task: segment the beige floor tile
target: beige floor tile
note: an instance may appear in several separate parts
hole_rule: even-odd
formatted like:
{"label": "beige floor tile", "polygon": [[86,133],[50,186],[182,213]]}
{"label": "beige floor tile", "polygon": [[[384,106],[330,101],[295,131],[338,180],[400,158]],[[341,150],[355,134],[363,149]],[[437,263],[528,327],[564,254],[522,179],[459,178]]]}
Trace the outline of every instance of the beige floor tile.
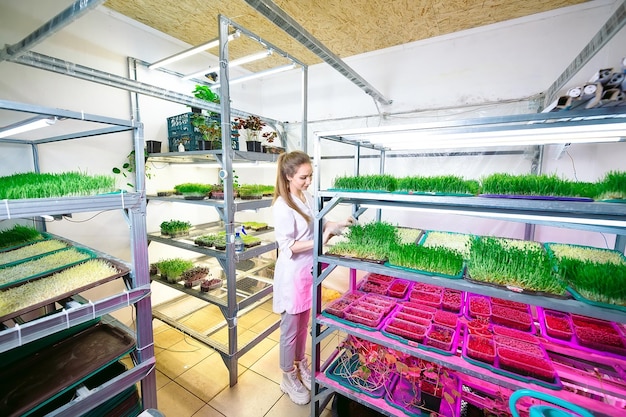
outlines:
{"label": "beige floor tile", "polygon": [[223,391],[210,401],[209,405],[228,417],[258,417],[268,415],[268,411],[275,405],[282,395],[279,385],[272,382],[260,375],[250,370],[248,370],[241,375],[237,384],[233,387]]}
{"label": "beige floor tile", "polygon": [[311,407],[310,403],[305,405],[297,405],[291,401],[288,395],[283,394],[277,403],[271,408],[267,414],[268,417],[307,417],[310,415]]}
{"label": "beige floor tile", "polygon": [[157,369],[170,378],[174,379],[207,357],[212,354],[216,354],[214,350],[205,345],[190,338],[186,339],[175,344],[166,350],[156,355],[156,363]]}
{"label": "beige floor tile", "polygon": [[225,417],[224,415],[208,405],[206,405],[200,409],[197,413],[192,416],[194,417]]}
{"label": "beige floor tile", "polygon": [[248,352],[239,358],[239,364],[244,366],[248,368],[258,361],[261,357],[268,353],[271,349],[277,345],[278,343],[268,338],[267,339],[262,340]]}
{"label": "beige floor tile", "polygon": [[213,328],[221,323],[226,324],[224,317],[219,308],[214,305],[210,305],[190,315],[181,321],[188,327],[201,333],[206,333],[208,330]]}
{"label": "beige floor tile", "polygon": [[184,340],[185,336],[183,333],[176,329],[172,328],[168,326],[169,328],[158,333],[154,334],[155,349],[166,349]]}
{"label": "beige floor tile", "polygon": [[280,315],[275,314],[271,313],[267,313],[269,314],[262,319],[248,327],[252,331],[259,333],[267,329],[280,320]]}
{"label": "beige floor tile", "polygon": [[261,308],[255,308],[238,318],[238,325],[249,329],[255,324],[261,321],[271,314],[273,314]]}
{"label": "beige floor tile", "polygon": [[[207,403],[220,392],[229,386],[229,373],[227,368],[220,355],[216,353],[206,358],[190,369],[181,374],[175,381],[183,387]],[[244,372],[246,368],[240,365],[238,368],[238,374]]]}
{"label": "beige floor tile", "polygon": [[158,370],[156,370],[156,389],[158,390],[167,384],[172,381],[171,379]]}
{"label": "beige floor tile", "polygon": [[271,380],[277,384],[280,384],[282,377],[282,372],[280,368],[279,356],[280,354],[279,346],[277,344],[250,367],[251,370]]}
{"label": "beige floor tile", "polygon": [[170,382],[157,391],[157,398],[158,410],[166,416],[185,417],[190,417],[197,413],[205,404],[204,402],[179,385],[174,382]]}

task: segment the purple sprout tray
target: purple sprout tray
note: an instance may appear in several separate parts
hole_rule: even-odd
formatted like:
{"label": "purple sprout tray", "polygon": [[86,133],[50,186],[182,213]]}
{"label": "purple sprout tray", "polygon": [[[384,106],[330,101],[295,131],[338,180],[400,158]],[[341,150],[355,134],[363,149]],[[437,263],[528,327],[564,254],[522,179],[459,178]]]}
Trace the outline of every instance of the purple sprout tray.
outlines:
{"label": "purple sprout tray", "polygon": [[595,201],[591,198],[579,197],[553,196],[546,196],[524,195],[518,195],[510,194],[512,195],[504,194],[479,194],[479,197],[492,198],[518,199],[537,200],[560,201],[586,202],[591,202]]}
{"label": "purple sprout tray", "polygon": [[626,359],[626,339],[616,323],[594,319],[584,319],[594,322],[601,322],[609,324],[617,333],[622,343],[623,349],[608,346],[604,350],[602,344],[598,343],[596,348],[581,343],[576,335],[576,327],[573,322],[569,313],[556,312],[556,314],[567,318],[571,330],[571,334],[568,338],[563,333],[564,338],[559,338],[554,336],[555,331],[551,331],[552,335],[548,334],[548,327],[546,321],[546,311],[549,315],[552,311],[539,307],[537,309],[539,322],[542,335],[546,340],[556,344],[565,346],[590,353],[600,353],[605,356],[623,360]]}

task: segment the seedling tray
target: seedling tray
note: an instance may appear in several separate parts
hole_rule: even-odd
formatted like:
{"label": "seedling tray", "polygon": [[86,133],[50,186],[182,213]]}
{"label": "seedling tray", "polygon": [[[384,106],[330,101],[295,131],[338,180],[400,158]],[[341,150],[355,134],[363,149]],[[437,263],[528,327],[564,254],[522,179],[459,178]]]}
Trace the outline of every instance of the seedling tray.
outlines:
{"label": "seedling tray", "polygon": [[460,271],[456,275],[451,275],[442,273],[416,269],[395,265],[390,263],[386,261],[385,266],[405,271],[417,273],[424,275],[437,277],[449,279],[463,279],[466,268],[466,264],[464,261]]}
{"label": "seedling tray", "polygon": [[31,258],[27,261],[14,264],[15,265],[6,265],[0,268],[1,269],[13,268],[27,263],[28,262],[34,262],[42,258],[73,249],[79,252],[85,256],[85,259],[59,266],[55,268],[27,276],[17,277],[13,281],[0,283],[0,290],[18,285],[33,280],[49,276],[64,269],[77,265],[86,261],[97,257],[97,254],[86,248],[70,246],[60,250],[39,255]]}
{"label": "seedling tray", "polygon": [[595,201],[591,198],[579,197],[555,196],[527,195],[503,194],[479,194],[479,197],[492,198],[518,199],[535,200],[561,201],[584,202],[591,202]]}
{"label": "seedling tray", "polygon": [[381,259],[376,259],[362,258],[350,256],[333,254],[326,253],[325,256],[332,257],[339,259],[355,260],[360,262],[364,262],[383,265],[387,262],[387,258]]}
{"label": "seedling tray", "polygon": [[[325,372],[326,376],[346,388],[375,398],[381,398],[385,393],[385,387],[384,383],[372,382],[365,381],[361,378],[353,377],[359,366],[359,362],[358,355],[354,355],[348,358],[347,353],[343,350],[328,368]],[[374,372],[369,378],[373,378]]]}
{"label": "seedling tray", "polygon": [[39,238],[17,244],[15,245],[3,247],[0,248],[0,252],[10,251],[16,249],[35,243],[45,240],[53,238],[53,236],[48,233],[44,232],[41,232],[41,237]]}
{"label": "seedling tray", "polygon": [[0,370],[0,384],[4,399],[0,404],[0,415],[9,417],[16,416],[27,416],[65,392],[75,387],[91,375],[117,360],[132,350],[135,344],[134,339],[119,329],[106,324],[98,324],[37,353]]}
{"label": "seedling tray", "polygon": [[[71,243],[58,239],[46,239],[28,243],[18,248],[9,251],[0,251],[0,268],[4,268],[19,264],[33,259],[53,253],[57,251],[65,249],[69,247]],[[47,251],[43,251],[36,253],[31,254],[33,255],[22,257],[24,258],[15,259],[15,254],[26,249],[31,246],[37,245],[46,242],[46,243],[53,242],[58,242],[59,247]],[[4,262],[2,260],[2,258],[9,259],[7,256],[11,256],[15,260]]]}
{"label": "seedling tray", "polygon": [[[117,270],[117,273],[116,273],[97,281],[83,285],[68,292],[58,295],[48,297],[34,302],[29,306],[12,312],[0,317],[0,322],[2,322],[19,316],[28,312],[64,299],[68,298],[73,295],[80,293],[86,290],[100,285],[106,282],[126,276],[131,270],[125,265],[112,259],[96,258],[108,264]],[[11,288],[4,290],[5,292],[1,294],[4,297],[10,294]]]}
{"label": "seedling tray", "polygon": [[[552,367],[551,362],[545,351],[541,347],[535,346],[542,350],[543,355],[535,358],[548,368],[536,368],[532,366],[525,356],[532,358],[532,356],[516,350],[498,346],[494,340],[495,355],[493,363],[488,363],[483,360],[479,360],[476,355],[472,355],[468,350],[468,338],[472,336],[466,331],[463,340],[462,356],[466,361],[489,370],[495,373],[524,382],[531,383],[551,389],[559,390],[563,386],[557,374]],[[550,381],[531,376],[535,372],[548,375],[552,371],[553,377]],[[507,354],[503,364],[499,352],[500,349],[504,349],[503,353]],[[531,371],[524,375],[522,370],[517,368],[527,369]],[[511,359],[510,352],[515,352],[514,359]]]}
{"label": "seedling tray", "polygon": [[474,294],[468,294],[464,314],[468,320],[481,319],[488,319],[490,323],[507,327],[512,329],[516,329],[529,334],[536,334],[537,330],[534,324],[533,318],[529,306],[524,304],[526,310],[524,311],[513,308],[505,307],[500,304],[494,304],[491,297]]}
{"label": "seedling tray", "polygon": [[[593,353],[600,353],[605,356],[616,358],[624,360],[626,357],[626,339],[617,324],[612,322],[578,316],[575,323],[572,319],[572,315],[568,313],[555,312],[538,307],[538,319],[543,337],[556,344],[567,346],[577,350]],[[567,332],[560,334],[562,338],[555,337],[554,332],[548,330],[548,325],[546,321],[546,316],[552,314],[557,314],[564,317],[568,321],[571,331],[568,339]],[[577,325],[581,321],[590,323],[591,327],[601,328],[606,326],[610,334],[611,339],[615,340],[616,344],[612,345],[603,344],[600,340],[603,332],[598,330],[594,331],[580,331],[581,326]]]}
{"label": "seedling tray", "polygon": [[500,285],[484,281],[473,279],[471,276],[471,271],[468,269],[465,279],[470,282],[480,285],[490,286],[496,288],[505,289],[517,293],[522,294],[526,294],[544,297],[554,298],[559,299],[570,299],[572,298],[569,293],[564,294],[562,295],[551,293],[539,291],[535,291],[522,288],[511,285]]}

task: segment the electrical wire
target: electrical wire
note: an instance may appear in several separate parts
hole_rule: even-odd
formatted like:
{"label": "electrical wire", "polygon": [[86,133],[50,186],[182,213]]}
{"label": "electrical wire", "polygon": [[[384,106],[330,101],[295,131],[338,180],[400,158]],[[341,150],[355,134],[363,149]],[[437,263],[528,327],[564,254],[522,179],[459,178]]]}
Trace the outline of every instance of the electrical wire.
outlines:
{"label": "electrical wire", "polygon": [[578,181],[577,174],[577,173],[574,160],[569,152],[570,151],[566,151],[566,153],[570,159],[572,164],[573,171],[574,177],[575,180]]}

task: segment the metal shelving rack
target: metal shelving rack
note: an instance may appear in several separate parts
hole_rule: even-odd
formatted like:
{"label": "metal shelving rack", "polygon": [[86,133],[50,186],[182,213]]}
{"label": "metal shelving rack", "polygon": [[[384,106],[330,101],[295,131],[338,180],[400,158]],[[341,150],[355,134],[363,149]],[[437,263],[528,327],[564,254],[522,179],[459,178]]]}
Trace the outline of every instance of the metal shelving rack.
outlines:
{"label": "metal shelving rack", "polygon": [[[50,415],[69,416],[81,415],[137,383],[141,383],[141,396],[144,408],[156,408],[156,380],[152,325],[145,217],[146,205],[145,195],[140,192],[130,192],[78,197],[6,200],[0,206],[0,219],[32,218],[43,215],[61,215],[69,213],[115,210],[123,210],[130,226],[132,261],[129,267],[131,271],[130,278],[126,283],[127,289],[121,293],[76,307],[67,308],[57,313],[49,315],[0,331],[0,352],[11,350],[33,341],[131,305],[136,308],[136,346],[132,354],[135,366],[117,377],[102,385],[80,401],[71,402],[55,411]],[[28,140],[1,138],[0,144],[17,144],[31,147],[35,171],[39,172],[38,147],[45,144],[109,133],[133,132],[135,149],[143,149],[143,126],[135,122],[98,116],[84,113],[0,100],[0,110],[25,113],[43,117],[54,117],[68,121],[80,121],[81,129],[62,135],[40,139]],[[136,160],[138,185],[142,184],[144,172],[143,159]]]}
{"label": "metal shelving rack", "polygon": [[[525,388],[555,393],[548,389],[490,373],[456,356],[446,356],[401,344],[379,332],[360,329],[321,315],[321,284],[334,268],[341,266],[351,269],[350,289],[356,288],[356,270],[396,276],[408,280],[433,284],[464,291],[518,301],[533,305],[622,323],[626,323],[626,314],[618,310],[597,307],[571,299],[559,299],[515,293],[503,289],[476,284],[463,280],[444,279],[370,263],[322,255],[320,232],[322,219],[338,204],[350,204],[358,217],[366,208],[382,209],[392,207],[409,210],[423,210],[444,214],[458,214],[489,217],[495,219],[611,233],[616,235],[615,249],[624,252],[626,241],[626,207],[622,204],[595,202],[590,203],[555,201],[493,199],[476,197],[441,197],[382,193],[338,192],[320,189],[319,167],[321,160],[322,140],[329,140],[354,146],[355,170],[358,174],[359,156],[363,147],[380,152],[381,172],[384,172],[384,161],[387,150],[381,145],[374,145],[367,139],[370,134],[384,134],[386,130],[394,134],[416,135],[425,131],[425,127],[408,127],[396,126],[388,129],[382,128],[320,133],[315,141],[314,180],[318,213],[315,224],[316,234],[314,267],[313,316],[313,335],[312,358],[316,383],[312,392],[311,415],[318,416],[333,393],[339,393],[388,415],[396,415],[383,400],[376,400],[348,389],[326,377],[323,372],[336,356],[338,351],[322,364],[320,358],[320,343],[336,331],[362,338],[447,367],[462,374],[514,390]],[[626,129],[618,125],[624,122],[626,115],[618,109],[598,111],[574,112],[480,119],[430,124],[427,128],[440,133],[493,132],[508,129],[526,129],[532,136],[532,130],[538,126],[552,128],[566,125],[603,126],[614,124],[623,130],[622,136],[626,135]],[[595,412],[613,416],[616,411],[612,406],[598,402]],[[556,393],[567,401],[577,402],[577,394],[561,390]],[[611,387],[599,381],[592,389],[611,394]],[[320,269],[323,262],[330,266],[324,270]]]}
{"label": "metal shelving rack", "polygon": [[[226,299],[212,297],[192,291],[187,291],[179,285],[172,286],[186,294],[219,306],[228,327],[228,343],[224,344],[190,328],[175,318],[168,317],[160,312],[157,305],[154,310],[154,316],[218,350],[229,372],[230,386],[234,386],[238,380],[237,368],[238,358],[244,354],[278,328],[279,320],[272,324],[243,346],[239,347],[237,337],[237,317],[243,312],[269,299],[272,293],[272,286],[270,285],[255,293],[242,296],[238,287],[241,281],[251,277],[247,271],[237,271],[237,264],[276,249],[278,245],[274,242],[248,249],[240,255],[234,252],[234,235],[236,227],[234,217],[237,211],[265,208],[271,206],[271,199],[253,200],[235,200],[233,192],[233,162],[241,163],[276,162],[278,155],[232,149],[231,129],[222,129],[222,150],[203,151],[170,152],[149,155],[149,161],[154,162],[177,164],[215,163],[223,179],[225,195],[223,201],[205,200],[198,201],[178,199],[174,197],[149,197],[148,200],[157,200],[183,204],[198,204],[215,209],[223,223],[222,230],[226,232],[227,242],[226,251],[215,251],[179,241],[160,238],[153,233],[147,237],[152,241],[167,244],[215,258],[223,269],[226,279]],[[306,144],[307,126],[307,74],[308,68],[304,63],[222,15],[218,17],[219,31],[219,54],[220,61],[219,80],[229,80],[229,34],[235,31],[286,59],[301,68],[303,97],[302,108],[302,141]],[[230,90],[228,81],[220,84],[220,106],[194,99],[194,106],[211,111],[220,111],[222,126],[231,126],[231,115],[247,116],[247,113],[231,108]]]}

